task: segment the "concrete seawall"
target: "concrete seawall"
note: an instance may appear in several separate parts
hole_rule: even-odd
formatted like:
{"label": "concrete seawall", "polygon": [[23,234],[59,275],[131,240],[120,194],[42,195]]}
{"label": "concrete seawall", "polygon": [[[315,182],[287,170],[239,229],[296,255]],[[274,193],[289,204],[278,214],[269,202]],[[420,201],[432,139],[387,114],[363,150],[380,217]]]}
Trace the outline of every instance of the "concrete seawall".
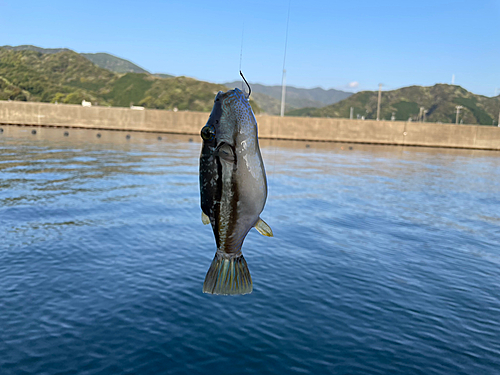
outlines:
{"label": "concrete seawall", "polygon": [[[273,139],[319,141],[437,147],[496,150],[500,150],[500,128],[485,126],[385,121],[314,118],[263,116],[257,116],[260,138]],[[13,125],[64,127],[129,131],[187,134],[199,134],[200,129],[207,121],[209,114],[201,112],[176,112],[160,110],[134,110],[126,108],[102,107],[83,107],[79,105],[57,105],[44,103],[14,102],[0,101],[0,124]]]}

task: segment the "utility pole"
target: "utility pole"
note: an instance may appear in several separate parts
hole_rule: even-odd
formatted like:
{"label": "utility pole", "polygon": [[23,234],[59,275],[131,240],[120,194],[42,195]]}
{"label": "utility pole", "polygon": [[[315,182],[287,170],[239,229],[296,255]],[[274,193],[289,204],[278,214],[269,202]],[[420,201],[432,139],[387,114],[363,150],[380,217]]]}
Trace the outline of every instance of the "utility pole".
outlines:
{"label": "utility pole", "polygon": [[350,120],[354,119],[353,118],[353,107],[350,107]]}
{"label": "utility pole", "polygon": [[377,109],[377,116],[376,120],[379,121],[380,115],[380,110],[381,94],[381,90],[382,84],[379,84],[378,100]]}
{"label": "utility pole", "polygon": [[463,106],[457,105],[456,108],[457,112],[456,110],[456,123],[458,126],[458,122],[460,110],[461,108],[462,110]]}
{"label": "utility pole", "polygon": [[452,76],[451,84],[454,85],[455,80],[455,76],[453,73]]}

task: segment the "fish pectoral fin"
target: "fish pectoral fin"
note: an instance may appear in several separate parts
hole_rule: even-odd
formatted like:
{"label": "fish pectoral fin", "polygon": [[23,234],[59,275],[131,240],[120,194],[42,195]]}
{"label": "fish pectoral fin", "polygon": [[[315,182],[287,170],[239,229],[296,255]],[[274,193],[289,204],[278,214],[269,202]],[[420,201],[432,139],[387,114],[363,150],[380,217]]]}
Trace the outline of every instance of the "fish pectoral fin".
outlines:
{"label": "fish pectoral fin", "polygon": [[265,235],[263,236],[273,237],[273,233],[271,227],[264,221],[259,217],[259,218],[255,225],[254,226],[260,234]]}
{"label": "fish pectoral fin", "polygon": [[216,156],[220,157],[219,158],[228,162],[234,163],[236,160],[233,148],[227,143],[222,143],[217,147],[216,152]]}
{"label": "fish pectoral fin", "polygon": [[205,226],[206,225],[210,224],[210,219],[202,210],[202,216],[201,214],[202,222]]}

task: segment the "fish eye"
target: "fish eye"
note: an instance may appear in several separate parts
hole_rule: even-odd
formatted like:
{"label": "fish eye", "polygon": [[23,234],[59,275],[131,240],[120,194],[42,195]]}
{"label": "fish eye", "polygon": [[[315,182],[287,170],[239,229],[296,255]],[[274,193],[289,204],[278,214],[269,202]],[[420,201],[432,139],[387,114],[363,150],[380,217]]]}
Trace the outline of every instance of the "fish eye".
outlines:
{"label": "fish eye", "polygon": [[214,127],[210,125],[207,125],[203,127],[201,131],[201,136],[203,140],[208,141],[213,140],[215,136],[215,131]]}

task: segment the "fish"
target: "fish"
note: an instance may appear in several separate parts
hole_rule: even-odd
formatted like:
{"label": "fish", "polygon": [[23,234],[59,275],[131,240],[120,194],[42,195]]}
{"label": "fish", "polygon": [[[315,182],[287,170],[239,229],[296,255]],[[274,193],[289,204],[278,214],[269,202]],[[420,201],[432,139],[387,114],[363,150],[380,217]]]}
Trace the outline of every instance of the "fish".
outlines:
{"label": "fish", "polygon": [[273,233],[269,225],[260,218],[267,199],[267,181],[264,165],[259,146],[257,123],[247,95],[237,88],[226,92],[220,91],[216,94],[213,107],[207,123],[201,130],[202,144],[199,167],[200,202],[202,213],[202,222],[206,225],[211,224],[217,248],[215,256],[206,275],[203,287],[203,293],[226,295],[250,294],[254,288],[246,260],[243,256],[242,249],[243,241],[254,226],[261,235],[272,237]]}

